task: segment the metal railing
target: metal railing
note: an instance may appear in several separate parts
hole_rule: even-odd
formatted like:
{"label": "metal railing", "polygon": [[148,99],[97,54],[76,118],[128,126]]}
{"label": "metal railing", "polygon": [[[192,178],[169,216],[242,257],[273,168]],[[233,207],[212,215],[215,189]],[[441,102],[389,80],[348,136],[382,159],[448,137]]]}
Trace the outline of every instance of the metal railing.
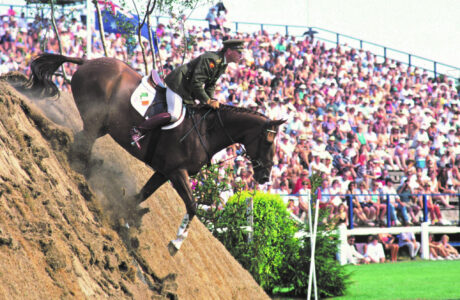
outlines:
{"label": "metal railing", "polygon": [[[322,194],[322,197],[343,197],[346,199],[346,203],[348,207],[348,218],[349,222],[348,226],[349,230],[354,228],[354,212],[353,197],[364,196],[376,196],[386,201],[382,204],[386,204],[386,222],[388,228],[392,227],[392,220],[391,211],[389,208],[391,204],[390,197],[399,197],[402,195],[409,197],[422,197],[422,207],[423,217],[422,222],[428,222],[428,197],[439,196],[457,196],[459,200],[458,206],[459,216],[457,223],[452,225],[460,226],[460,193],[447,193],[425,194],[408,194],[384,194],[378,193],[380,194]],[[289,195],[292,196],[304,196],[297,193],[297,195]],[[398,210],[397,203],[393,209]],[[380,216],[375,216],[378,218]]]}
{"label": "metal railing", "polygon": [[[287,36],[294,36],[298,38],[303,36],[308,32],[315,32],[314,37],[318,40],[325,42],[331,46],[344,45],[357,49],[361,49],[369,51],[379,57],[386,59],[392,59],[408,66],[412,67],[416,67],[427,72],[435,78],[441,74],[457,81],[460,77],[460,68],[458,67],[430,59],[382,45],[354,37],[318,27],[314,27],[294,25],[286,25],[263,23],[239,22],[233,22],[233,32],[245,32],[252,33],[260,31],[265,31],[271,34],[278,33],[283,33]],[[200,19],[188,19],[189,23],[203,27],[207,27],[207,21]],[[169,19],[169,17],[161,16],[157,16],[157,25],[163,19]]]}

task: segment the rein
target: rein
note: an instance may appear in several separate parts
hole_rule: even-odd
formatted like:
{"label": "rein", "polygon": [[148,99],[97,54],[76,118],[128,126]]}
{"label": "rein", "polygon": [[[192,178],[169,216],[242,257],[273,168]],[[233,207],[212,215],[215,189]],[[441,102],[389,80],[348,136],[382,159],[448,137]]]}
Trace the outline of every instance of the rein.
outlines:
{"label": "rein", "polygon": [[191,117],[193,123],[193,127],[187,132],[185,134],[179,141],[181,144],[185,138],[194,130],[196,131],[199,138],[200,142],[203,147],[205,151],[209,162],[210,162],[212,157],[211,156],[203,140],[203,138],[198,129],[198,125],[203,121],[212,110],[211,107],[199,120],[198,122],[195,121],[194,114],[194,110],[192,110],[190,111]]}
{"label": "rein", "polygon": [[[181,143],[185,140],[185,138],[194,130],[192,129],[196,129],[201,141],[201,136],[199,133],[198,128],[197,130],[197,125],[194,118],[193,117],[193,110],[191,111],[187,109],[188,112],[192,114],[193,126],[189,131],[185,133],[183,137],[178,141]],[[209,109],[200,119],[198,122],[198,124],[201,123],[202,120],[206,118],[206,116],[210,113],[212,109]]]}

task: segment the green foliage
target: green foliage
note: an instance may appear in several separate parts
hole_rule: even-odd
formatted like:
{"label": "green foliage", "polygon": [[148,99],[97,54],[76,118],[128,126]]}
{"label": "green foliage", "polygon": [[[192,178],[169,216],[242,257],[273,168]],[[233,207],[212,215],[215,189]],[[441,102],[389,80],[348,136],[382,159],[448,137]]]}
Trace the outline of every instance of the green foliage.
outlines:
{"label": "green foliage", "polygon": [[[289,214],[281,198],[277,195],[261,193],[252,194],[248,192],[243,192],[233,197],[227,204],[225,208],[220,215],[219,222],[215,225],[228,230],[217,232],[216,236],[226,247],[239,262],[252,274],[255,279],[265,290],[270,291],[279,284],[284,263],[291,253],[296,251],[298,247],[298,243],[294,240],[294,235],[298,229],[294,221],[289,218]],[[254,224],[252,233],[242,229],[249,224],[246,219],[250,217],[246,204],[252,199],[254,208],[253,212]]]}
{"label": "green foliage", "polygon": [[230,169],[225,170],[224,177],[220,179],[218,166],[214,165],[204,166],[199,174],[191,177],[194,183],[193,188],[193,194],[195,199],[199,205],[205,205],[208,209],[199,209],[197,212],[197,216],[200,220],[213,234],[219,217],[218,211],[222,209],[224,204],[220,196],[222,192],[232,189],[228,182],[229,182],[229,175],[231,171]]}
{"label": "green foliage", "polygon": [[[195,186],[194,194],[200,202],[204,199],[212,199],[211,209],[206,211],[199,211],[198,215],[200,219],[223,244],[228,250],[252,275],[262,288],[269,293],[282,293],[286,295],[305,296],[308,291],[308,283],[311,253],[310,237],[306,234],[298,238],[294,235],[300,231],[309,232],[308,224],[300,224],[291,218],[286,206],[279,195],[258,192],[252,193],[247,191],[241,192],[237,191],[228,201],[224,209],[220,209],[219,193],[230,187],[226,184],[230,170],[226,172],[224,179],[220,179],[217,167],[211,166],[203,170],[201,174],[193,177],[199,183]],[[335,257],[337,250],[338,240],[336,236],[330,233],[332,229],[331,225],[319,224],[318,229],[315,260],[319,296],[324,297],[343,295],[345,288],[345,281],[347,277]],[[321,178],[316,176],[310,179],[314,190],[321,184]],[[253,218],[253,231],[247,230],[251,218]],[[250,207],[251,198],[253,204],[252,215]]]}
{"label": "green foliage", "polygon": [[208,205],[216,204],[219,207],[221,200],[219,196],[221,191],[223,191],[229,188],[227,177],[222,180],[216,180],[219,176],[219,168],[215,165],[211,165],[211,166],[203,168],[200,173],[199,173],[191,178],[197,183],[194,187],[194,196],[198,203]]}

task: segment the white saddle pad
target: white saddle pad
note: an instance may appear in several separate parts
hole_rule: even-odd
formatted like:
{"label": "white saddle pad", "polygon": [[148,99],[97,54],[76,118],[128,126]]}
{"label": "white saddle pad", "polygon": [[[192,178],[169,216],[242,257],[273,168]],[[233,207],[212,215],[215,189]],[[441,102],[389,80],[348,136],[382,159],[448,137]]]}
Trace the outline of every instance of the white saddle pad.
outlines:
{"label": "white saddle pad", "polygon": [[[132,95],[130,100],[132,105],[136,110],[140,114],[145,117],[146,112],[148,108],[152,102],[156,94],[156,90],[148,83],[148,76],[144,76],[141,81],[140,85],[136,89]],[[162,130],[168,130],[172,129],[176,127],[182,123],[185,117],[186,111],[185,107],[183,105],[181,115],[179,119],[174,122],[161,127]],[[153,77],[156,83],[157,84],[163,87],[165,86],[159,77],[156,72],[155,74],[157,78]]]}
{"label": "white saddle pad", "polygon": [[173,129],[182,123],[184,119],[186,114],[186,109],[184,105],[182,108],[182,112],[180,118],[176,121],[167,125],[161,127],[162,130],[168,130]]}
{"label": "white saddle pad", "polygon": [[130,100],[132,105],[140,115],[144,116],[148,108],[152,102],[156,94],[156,90],[148,83],[148,75],[142,78],[140,85],[136,89],[132,95]]}

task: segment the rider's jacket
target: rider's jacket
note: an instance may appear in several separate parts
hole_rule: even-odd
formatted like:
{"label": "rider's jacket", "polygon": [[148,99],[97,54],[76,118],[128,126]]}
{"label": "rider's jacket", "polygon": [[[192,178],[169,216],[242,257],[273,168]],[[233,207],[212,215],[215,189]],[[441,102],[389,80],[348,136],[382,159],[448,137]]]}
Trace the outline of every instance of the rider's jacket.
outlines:
{"label": "rider's jacket", "polygon": [[170,89],[182,97],[184,103],[192,104],[195,99],[199,100],[202,103],[206,103],[207,100],[214,97],[215,85],[220,76],[225,72],[227,65],[225,62],[223,51],[217,52],[206,52],[198,57],[183,65],[176,68],[165,78],[165,82]]}

